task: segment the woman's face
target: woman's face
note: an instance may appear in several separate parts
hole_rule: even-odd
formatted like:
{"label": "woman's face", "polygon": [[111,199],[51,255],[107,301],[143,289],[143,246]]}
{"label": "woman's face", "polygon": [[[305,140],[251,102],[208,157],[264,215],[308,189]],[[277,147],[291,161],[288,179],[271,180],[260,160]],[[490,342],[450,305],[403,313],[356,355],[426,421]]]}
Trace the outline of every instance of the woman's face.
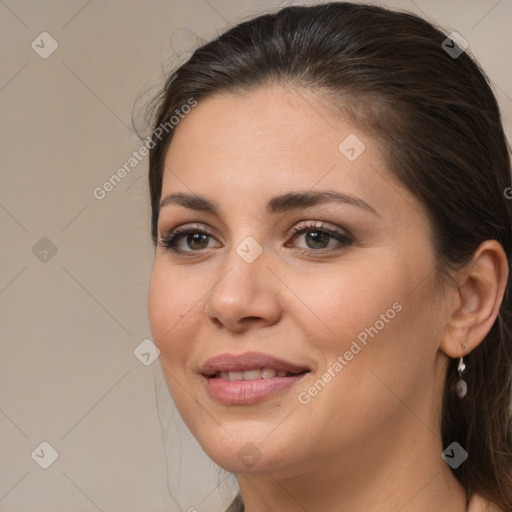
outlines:
{"label": "woman's face", "polygon": [[[163,245],[157,247],[149,293],[150,325],[170,392],[185,423],[211,458],[222,467],[236,473],[266,471],[285,476],[329,468],[343,458],[350,466],[384,457],[392,450],[408,450],[400,445],[405,431],[419,442],[436,434],[445,360],[438,347],[444,333],[441,308],[434,307],[435,265],[427,217],[419,201],[388,173],[375,139],[328,111],[328,104],[310,92],[267,86],[243,95],[221,94],[202,100],[177,126],[166,160],[158,231],[161,238],[188,225],[192,231],[174,241],[179,253]],[[256,352],[261,354],[242,367],[240,362],[204,367],[209,358],[227,354],[235,356]],[[272,375],[287,365],[264,360],[267,355],[295,365],[294,376]],[[175,193],[190,196],[187,207],[182,199],[170,197]],[[315,198],[295,201],[292,194]]]}

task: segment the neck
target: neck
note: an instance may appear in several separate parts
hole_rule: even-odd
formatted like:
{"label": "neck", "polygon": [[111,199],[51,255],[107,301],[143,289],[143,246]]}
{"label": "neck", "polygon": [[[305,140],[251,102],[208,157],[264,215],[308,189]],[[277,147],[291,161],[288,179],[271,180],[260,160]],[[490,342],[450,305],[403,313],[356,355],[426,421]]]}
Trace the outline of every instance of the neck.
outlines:
{"label": "neck", "polygon": [[[273,511],[287,512],[328,510],[334,512],[366,512],[399,511],[429,512],[440,510],[451,512],[465,512],[467,508],[466,492],[441,456],[443,449],[440,437],[407,411],[407,421],[402,422],[403,427],[397,431],[397,422],[387,428],[393,432],[382,430],[370,440],[366,439],[364,443],[355,443],[342,451],[334,450],[331,454],[322,453],[314,460],[309,460],[301,467],[274,469],[252,473],[238,474],[238,480],[245,505],[245,512],[256,512]],[[395,444],[385,440],[396,439]],[[439,453],[439,458],[431,455]]]}

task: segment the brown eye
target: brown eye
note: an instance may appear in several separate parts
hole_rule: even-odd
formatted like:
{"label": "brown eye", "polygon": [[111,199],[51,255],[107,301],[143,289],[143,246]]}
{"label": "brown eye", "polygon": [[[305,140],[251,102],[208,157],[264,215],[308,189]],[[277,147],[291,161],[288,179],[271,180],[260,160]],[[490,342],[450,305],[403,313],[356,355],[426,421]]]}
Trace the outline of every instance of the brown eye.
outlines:
{"label": "brown eye", "polygon": [[[343,233],[332,230],[327,228],[322,225],[310,224],[306,224],[294,228],[292,238],[295,239],[301,235],[305,235],[306,247],[298,248],[302,250],[319,252],[321,251],[328,252],[332,250],[336,250],[336,245],[344,247],[349,245],[353,242],[352,238]],[[329,242],[333,239],[337,240],[338,244],[329,246]]]}
{"label": "brown eye", "polygon": [[[199,227],[189,226],[183,227],[173,231],[159,241],[159,245],[176,253],[193,253],[208,248],[208,241],[213,237],[210,233]],[[189,249],[184,249],[178,246],[184,239],[185,246]]]}

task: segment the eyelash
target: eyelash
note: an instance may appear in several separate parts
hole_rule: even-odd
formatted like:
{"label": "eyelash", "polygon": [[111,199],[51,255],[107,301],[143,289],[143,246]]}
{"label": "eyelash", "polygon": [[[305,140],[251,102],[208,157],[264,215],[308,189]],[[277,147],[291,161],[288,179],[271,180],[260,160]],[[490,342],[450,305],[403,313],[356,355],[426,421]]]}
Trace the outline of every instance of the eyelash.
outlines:
{"label": "eyelash", "polygon": [[[328,253],[345,248],[353,243],[353,238],[349,235],[338,232],[325,227],[322,223],[307,223],[307,222],[294,227],[291,234],[291,238],[294,238],[309,231],[326,234],[338,240],[342,247],[336,248],[308,249],[298,248],[299,252],[306,253],[318,253],[323,254]],[[177,247],[178,242],[185,236],[191,234],[201,234],[213,237],[213,235],[199,225],[188,225],[176,229],[167,235],[159,240],[158,245],[167,249],[176,254],[189,256],[193,253],[197,253],[202,250],[195,250],[185,251]]]}

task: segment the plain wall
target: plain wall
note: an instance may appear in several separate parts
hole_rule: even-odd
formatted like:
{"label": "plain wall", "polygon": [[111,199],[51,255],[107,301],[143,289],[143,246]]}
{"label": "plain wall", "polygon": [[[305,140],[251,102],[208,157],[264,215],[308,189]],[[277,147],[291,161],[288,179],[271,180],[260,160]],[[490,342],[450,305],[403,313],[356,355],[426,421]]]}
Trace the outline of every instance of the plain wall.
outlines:
{"label": "plain wall", "polygon": [[[0,104],[2,132],[0,207],[0,446],[0,512],[140,512],[195,509],[199,512],[223,511],[234,491],[228,487],[223,495],[217,486],[218,469],[202,452],[178,418],[170,421],[169,452],[166,457],[157,412],[155,382],[159,361],[145,367],[133,352],[143,340],[151,337],[147,318],[146,301],[153,254],[149,231],[147,156],[100,200],[93,194],[143,145],[132,130],[132,110],[139,125],[139,111],[149,93],[163,82],[162,70],[181,60],[195,40],[210,38],[229,24],[281,4],[273,1],[241,0],[66,1],[6,0],[0,3],[1,64],[0,71]],[[504,0],[396,0],[379,4],[410,10],[462,34],[494,84],[510,141],[512,121],[512,3]],[[50,443],[59,456],[46,470],[39,466],[52,455],[42,442]],[[168,406],[163,415],[175,417],[166,389],[156,389]],[[51,40],[41,32],[48,32],[59,46],[47,59],[38,54],[51,50]]]}

